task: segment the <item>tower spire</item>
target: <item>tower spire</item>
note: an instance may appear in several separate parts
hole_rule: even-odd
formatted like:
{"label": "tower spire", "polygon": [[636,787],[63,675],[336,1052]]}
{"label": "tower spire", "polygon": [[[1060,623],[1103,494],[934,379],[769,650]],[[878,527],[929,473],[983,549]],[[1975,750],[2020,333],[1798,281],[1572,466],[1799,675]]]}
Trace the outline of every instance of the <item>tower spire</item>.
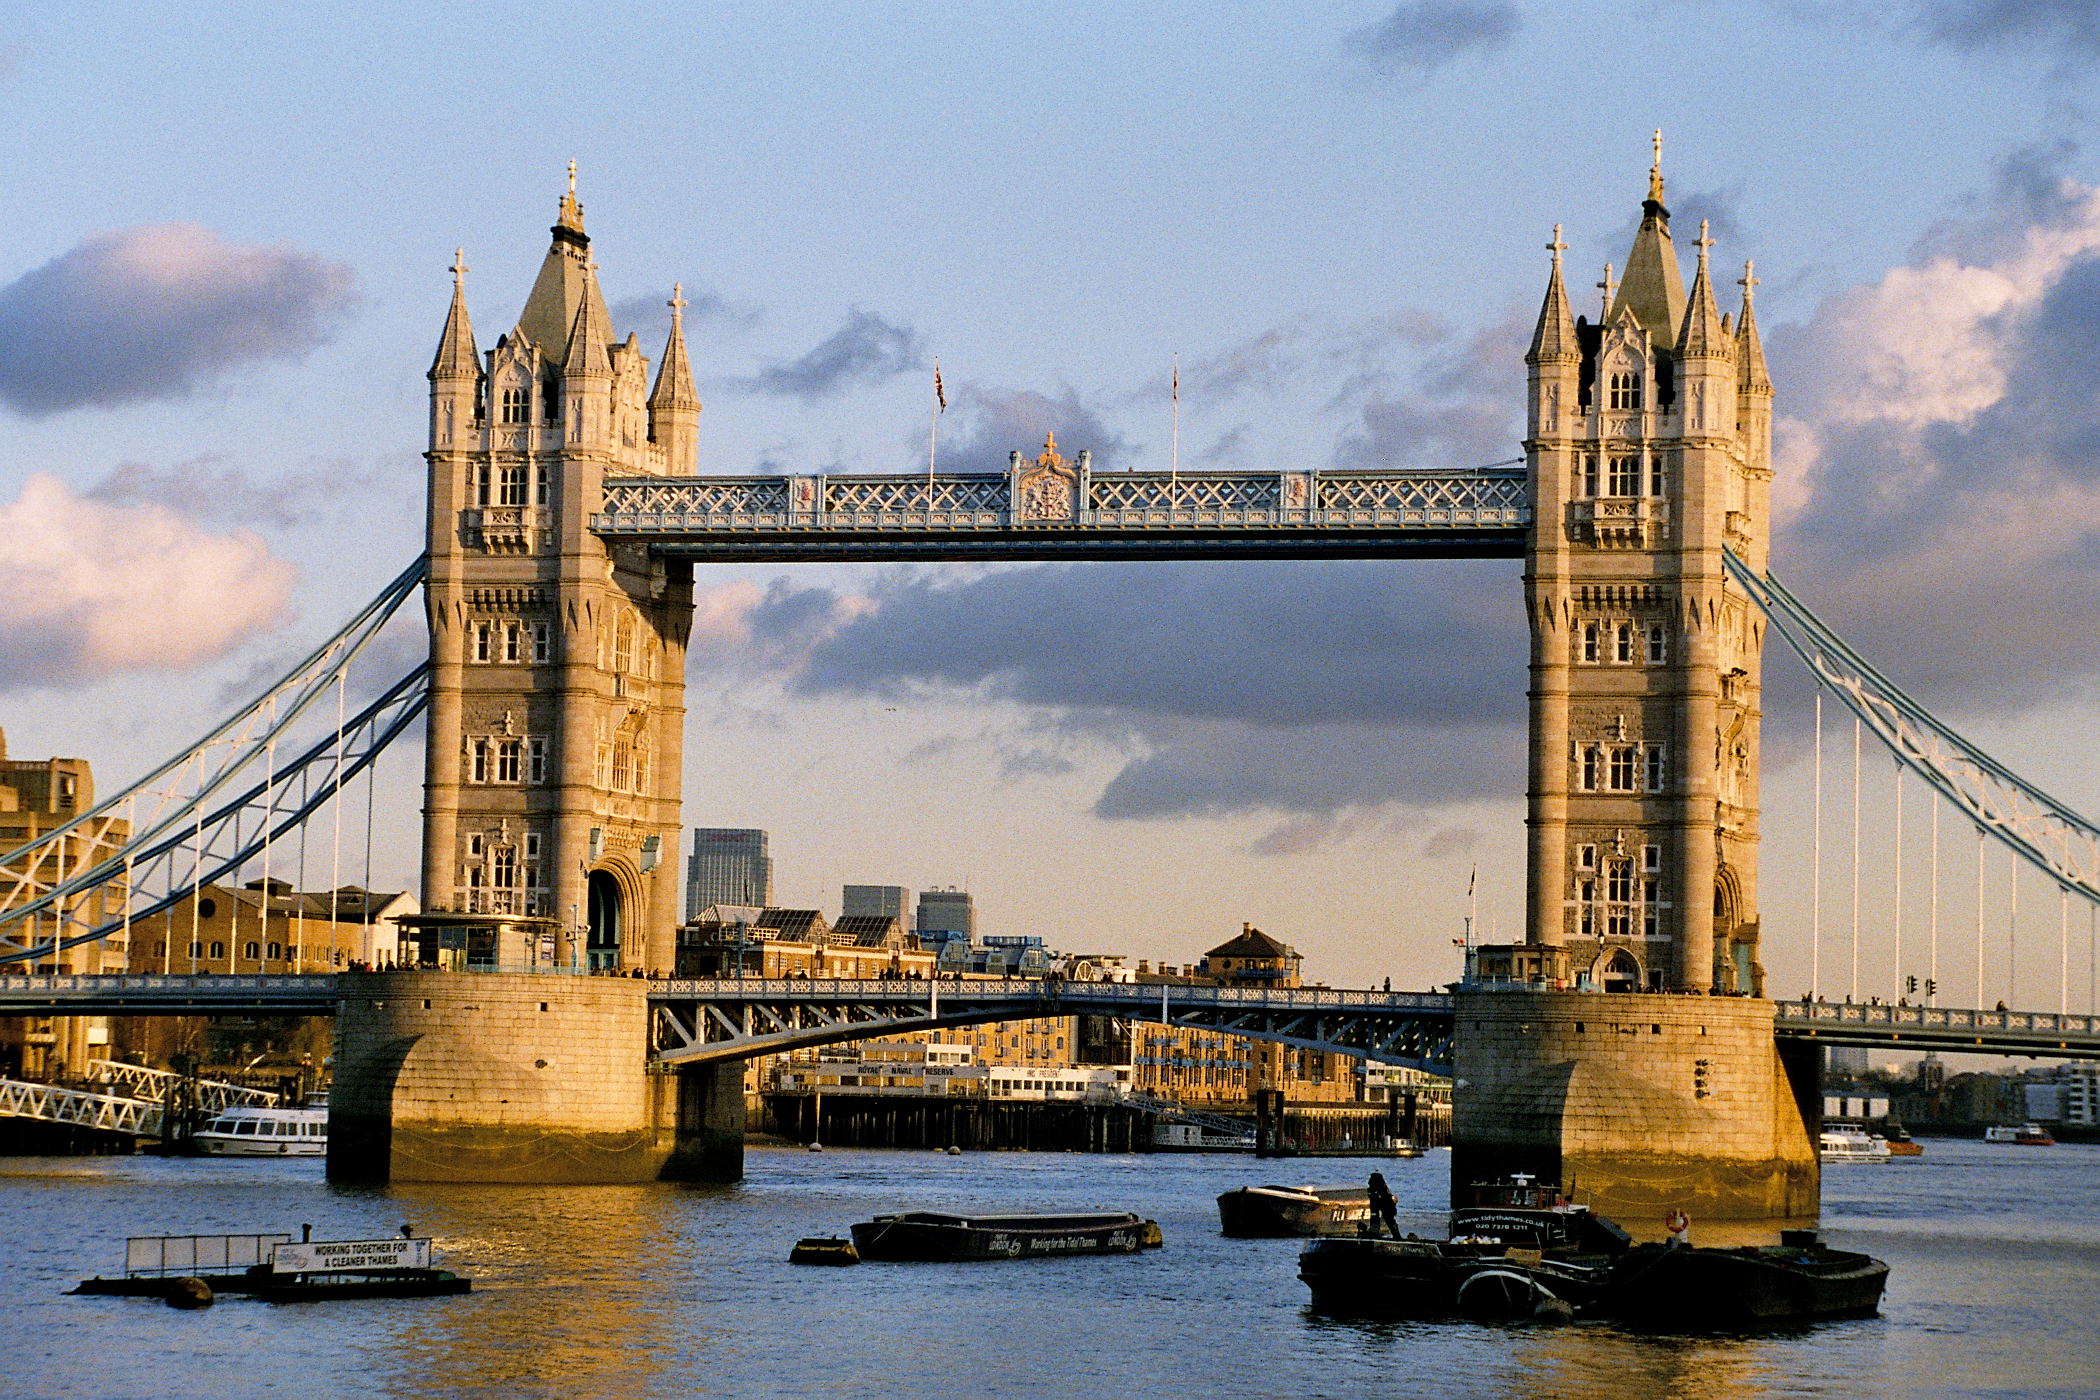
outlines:
{"label": "tower spire", "polygon": [[1739,388],[1769,395],[1772,390],[1753,311],[1753,290],[1758,281],[1754,275],[1754,263],[1746,259],[1743,277],[1737,283],[1743,290],[1742,306],[1735,334]]}
{"label": "tower spire", "polygon": [[1531,345],[1526,356],[1526,364],[1556,363],[1579,360],[1577,338],[1563,280],[1563,254],[1567,246],[1562,240],[1562,225],[1555,224],[1551,242],[1546,246],[1552,257],[1549,283]]}
{"label": "tower spire", "polygon": [[1654,138],[1654,161],[1650,173],[1648,198],[1642,204],[1642,220],[1629,255],[1618,294],[1607,315],[1607,322],[1615,322],[1628,310],[1659,348],[1672,349],[1685,312],[1685,292],[1669,228],[1669,212],[1662,201],[1663,183],[1660,168],[1661,133],[1658,129]]}
{"label": "tower spire", "polygon": [[695,389],[682,327],[682,312],[687,303],[682,294],[682,283],[677,283],[668,304],[673,312],[672,323],[655,385],[648,401],[652,413],[669,408],[690,408],[696,412],[702,407]]}
{"label": "tower spire", "polygon": [[477,379],[480,373],[480,361],[463,293],[464,274],[469,270],[461,247],[450,270],[454,277],[453,295],[438,350],[427,376],[433,381],[444,379]]}
{"label": "tower spire", "polygon": [[1702,219],[1700,236],[1695,245],[1698,249],[1697,271],[1683,323],[1678,336],[1678,353],[1685,360],[1728,356],[1732,349],[1722,326],[1709,275],[1709,251],[1714,242],[1708,235],[1708,222]]}

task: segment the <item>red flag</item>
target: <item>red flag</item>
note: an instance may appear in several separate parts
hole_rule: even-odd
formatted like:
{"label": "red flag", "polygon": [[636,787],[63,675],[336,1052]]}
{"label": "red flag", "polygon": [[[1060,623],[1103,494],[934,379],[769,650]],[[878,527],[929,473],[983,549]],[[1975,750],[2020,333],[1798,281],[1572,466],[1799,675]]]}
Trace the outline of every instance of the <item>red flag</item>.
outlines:
{"label": "red flag", "polygon": [[944,390],[937,359],[935,369],[935,386],[937,399],[940,411],[945,411],[946,404]]}

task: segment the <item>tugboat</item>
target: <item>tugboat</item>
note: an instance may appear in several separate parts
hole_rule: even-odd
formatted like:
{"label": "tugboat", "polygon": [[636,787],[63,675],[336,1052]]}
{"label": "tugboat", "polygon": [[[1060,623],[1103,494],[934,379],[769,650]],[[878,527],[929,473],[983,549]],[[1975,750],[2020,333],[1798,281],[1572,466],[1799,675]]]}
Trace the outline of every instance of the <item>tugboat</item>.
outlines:
{"label": "tugboat", "polygon": [[1910,1157],[1923,1155],[1923,1147],[1913,1139],[1903,1124],[1890,1117],[1884,1124],[1882,1135],[1892,1156]]}
{"label": "tugboat", "polygon": [[1368,1190],[1364,1187],[1267,1185],[1241,1188],[1221,1194],[1217,1199],[1223,1236],[1235,1238],[1267,1238],[1356,1234],[1358,1227],[1372,1219]]}
{"label": "tugboat", "polygon": [[1608,1315],[1627,1325],[1670,1331],[1737,1330],[1764,1326],[1874,1315],[1887,1282],[1888,1264],[1864,1254],[1832,1250],[1821,1242],[1815,1230],[1786,1230],[1777,1246],[1747,1246],[1734,1249],[1702,1248],[1674,1243],[1638,1246],[1619,1259],[1608,1288],[1592,1303],[1591,1312]]}
{"label": "tugboat", "polygon": [[1300,1277],[1310,1289],[1314,1308],[1339,1314],[1390,1317],[1433,1317],[1460,1313],[1483,1321],[1530,1317],[1544,1305],[1565,1304],[1568,1309],[1581,1309],[1599,1296],[1610,1281],[1614,1262],[1632,1243],[1624,1230],[1521,1173],[1506,1182],[1474,1183],[1471,1202],[1451,1212],[1448,1240],[1388,1240],[1370,1236],[1314,1239],[1300,1254]]}
{"label": "tugboat", "polygon": [[851,1227],[854,1245],[862,1261],[965,1262],[1030,1257],[1057,1257],[1086,1254],[1133,1254],[1163,1245],[1158,1223],[1128,1212],[1077,1214],[1027,1214],[967,1217],[927,1212],[881,1215]]}

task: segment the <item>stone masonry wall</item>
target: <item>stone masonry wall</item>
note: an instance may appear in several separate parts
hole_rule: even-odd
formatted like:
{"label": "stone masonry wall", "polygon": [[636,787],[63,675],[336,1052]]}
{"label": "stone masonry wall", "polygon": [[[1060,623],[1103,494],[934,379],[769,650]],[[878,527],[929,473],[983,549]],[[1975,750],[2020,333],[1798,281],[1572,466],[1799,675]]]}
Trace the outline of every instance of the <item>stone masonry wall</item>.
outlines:
{"label": "stone masonry wall", "polygon": [[1498,990],[1459,994],[1456,1017],[1453,1190],[1455,1200],[1469,1184],[1523,1170],[1560,1183],[1604,1213],[1643,1219],[1678,1209],[1712,1218],[1806,1217],[1817,1213],[1820,1187],[1815,1144],[1774,1046],[1771,1003],[1751,998]]}

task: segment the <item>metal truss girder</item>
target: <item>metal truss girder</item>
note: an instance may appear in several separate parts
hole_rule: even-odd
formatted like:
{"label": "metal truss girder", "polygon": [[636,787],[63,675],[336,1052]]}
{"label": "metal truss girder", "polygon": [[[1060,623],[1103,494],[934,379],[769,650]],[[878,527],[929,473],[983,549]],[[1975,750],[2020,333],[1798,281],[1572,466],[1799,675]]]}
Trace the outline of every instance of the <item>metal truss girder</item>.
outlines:
{"label": "metal truss girder", "polygon": [[1919,1006],[1791,1001],[1775,1003],[1775,1035],[1782,1039],[1810,1039],[1826,1044],[1911,1048],[2050,1058],[2100,1059],[2100,1016]]}
{"label": "metal truss girder", "polygon": [[1724,553],[1728,572],[1816,678],[1876,735],[1900,764],[1916,773],[1985,832],[2072,893],[2100,905],[2100,826],[2015,774],[1926,710],[1852,649],[1772,575],[1759,576],[1732,553]]}
{"label": "metal truss girder", "polygon": [[219,1015],[242,1014],[275,1016],[334,1015],[336,1007],[335,978],[330,975],[204,975],[196,976],[145,974],[0,974],[0,1016],[151,1015]]}
{"label": "metal truss girder", "polygon": [[22,1117],[138,1136],[154,1136],[160,1132],[161,1106],[146,1100],[99,1094],[13,1080],[0,1080],[0,1116]]}

